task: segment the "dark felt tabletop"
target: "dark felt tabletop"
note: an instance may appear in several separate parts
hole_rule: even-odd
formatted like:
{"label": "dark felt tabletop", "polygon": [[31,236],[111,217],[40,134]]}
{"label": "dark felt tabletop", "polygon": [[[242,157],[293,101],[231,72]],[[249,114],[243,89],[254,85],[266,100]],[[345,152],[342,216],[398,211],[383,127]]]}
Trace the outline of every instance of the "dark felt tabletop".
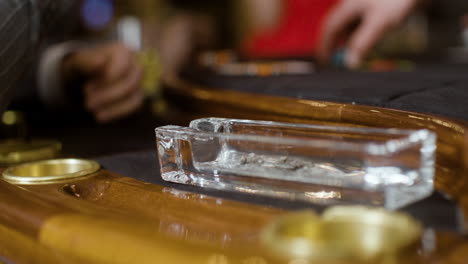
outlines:
{"label": "dark felt tabletop", "polygon": [[468,121],[468,64],[424,63],[415,65],[414,70],[410,72],[397,71],[391,72],[357,72],[333,70],[323,70],[316,73],[301,75],[287,75],[262,77],[248,76],[227,76],[206,72],[186,72],[185,77],[194,82],[208,86],[239,91],[306,99],[359,104],[391,108],[424,113],[430,113]]}

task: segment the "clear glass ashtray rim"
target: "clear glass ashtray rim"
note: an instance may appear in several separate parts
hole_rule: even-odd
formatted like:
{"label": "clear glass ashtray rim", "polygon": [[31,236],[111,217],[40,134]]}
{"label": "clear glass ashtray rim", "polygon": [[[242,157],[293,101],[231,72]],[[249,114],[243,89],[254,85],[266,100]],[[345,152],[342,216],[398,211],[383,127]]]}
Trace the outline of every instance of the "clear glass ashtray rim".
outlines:
{"label": "clear glass ashtray rim", "polygon": [[[435,149],[436,138],[436,134],[427,129],[410,129],[363,127],[339,126],[290,123],[270,121],[221,118],[212,117],[196,119],[191,121],[188,127],[169,125],[158,127],[154,130],[158,139],[158,132],[163,133],[172,132],[184,137],[197,137],[198,140],[205,138],[211,139],[215,137],[224,140],[237,140],[241,141],[274,144],[280,144],[303,147],[335,149],[341,151],[359,152],[379,156],[383,156],[404,150],[415,145],[421,144],[426,148],[432,144]],[[383,142],[349,142],[345,140],[316,138],[305,139],[290,136],[286,137],[267,135],[262,135],[242,134],[226,132],[208,132],[195,129],[198,123],[211,121],[220,122],[235,122],[245,124],[265,125],[289,128],[312,129],[318,129],[333,132],[371,134],[376,133],[393,135],[401,135],[403,138],[393,139],[389,139]],[[433,149],[424,149],[424,152],[435,150]]]}

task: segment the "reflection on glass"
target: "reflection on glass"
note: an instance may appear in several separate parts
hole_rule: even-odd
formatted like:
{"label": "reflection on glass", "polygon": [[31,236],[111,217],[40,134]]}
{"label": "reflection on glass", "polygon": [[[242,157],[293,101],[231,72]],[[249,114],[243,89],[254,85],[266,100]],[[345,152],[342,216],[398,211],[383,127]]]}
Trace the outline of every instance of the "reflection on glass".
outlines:
{"label": "reflection on glass", "polygon": [[330,191],[321,191],[317,192],[307,192],[306,191],[305,196],[309,197],[313,199],[341,199],[341,194],[340,192]]}

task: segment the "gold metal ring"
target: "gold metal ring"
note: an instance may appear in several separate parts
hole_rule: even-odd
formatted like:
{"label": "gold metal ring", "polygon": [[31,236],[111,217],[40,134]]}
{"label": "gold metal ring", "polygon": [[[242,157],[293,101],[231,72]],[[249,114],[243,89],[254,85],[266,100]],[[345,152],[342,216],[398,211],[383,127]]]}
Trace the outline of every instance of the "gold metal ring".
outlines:
{"label": "gold metal ring", "polygon": [[261,237],[263,246],[273,257],[285,260],[292,260],[296,259],[321,263],[397,263],[401,257],[406,257],[410,249],[417,245],[423,229],[420,224],[408,215],[401,213],[388,211],[381,209],[358,206],[336,206],[325,211],[320,217],[311,212],[296,212],[279,218],[267,227],[263,232]]}
{"label": "gold metal ring", "polygon": [[50,184],[66,182],[91,176],[100,169],[100,165],[96,162],[91,160],[68,158],[70,159],[57,159],[34,162],[24,164],[8,168],[2,173],[2,178],[9,183],[21,185],[29,185]]}
{"label": "gold metal ring", "polygon": [[10,165],[24,162],[28,162],[45,159],[50,159],[56,157],[61,150],[62,146],[60,142],[53,140],[33,140],[29,141],[21,140],[8,140],[4,141],[0,141],[0,164]]}

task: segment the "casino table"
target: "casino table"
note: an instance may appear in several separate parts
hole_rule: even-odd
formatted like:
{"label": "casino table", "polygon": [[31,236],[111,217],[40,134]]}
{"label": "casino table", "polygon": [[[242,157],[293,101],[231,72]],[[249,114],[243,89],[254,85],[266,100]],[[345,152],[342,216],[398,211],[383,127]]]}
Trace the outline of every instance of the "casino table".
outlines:
{"label": "casino table", "polygon": [[122,121],[100,126],[86,119],[61,117],[47,118],[44,113],[31,113],[29,119],[32,137],[51,137],[63,142],[62,156],[87,158],[99,162],[101,169],[90,176],[57,183],[30,185],[14,185],[0,180],[0,263],[273,263],[308,263],[274,258],[260,243],[260,237],[265,227],[276,219],[297,210],[307,209],[320,213],[327,209],[321,206],[303,202],[269,198],[251,194],[227,192],[165,182],[160,176],[155,143],[154,128],[166,124],[186,125],[192,119],[210,116],[360,127],[427,128],[437,133],[437,157],[435,167],[435,192],[430,197],[401,209],[422,223],[425,229],[418,248],[397,263],[468,263],[468,243],[465,232],[468,222],[464,216],[468,211],[468,187],[465,173],[468,159],[465,153],[465,130],[468,119],[468,66],[451,64],[424,64],[416,66],[413,72],[356,72],[328,70],[310,74],[267,76],[225,76],[197,68],[185,71],[179,78],[164,80],[163,101],[149,102],[141,112]]}

